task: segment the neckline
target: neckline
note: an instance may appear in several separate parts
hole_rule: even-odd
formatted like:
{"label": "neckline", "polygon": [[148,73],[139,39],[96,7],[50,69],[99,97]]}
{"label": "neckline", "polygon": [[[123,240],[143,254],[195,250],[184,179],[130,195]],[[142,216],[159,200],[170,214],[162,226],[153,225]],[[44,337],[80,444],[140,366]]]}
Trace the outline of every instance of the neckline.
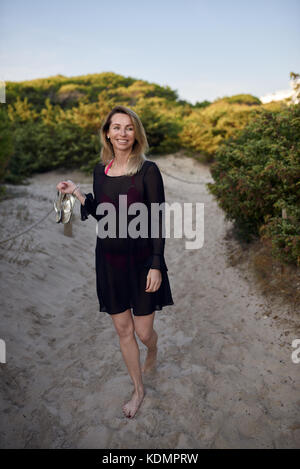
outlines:
{"label": "neckline", "polygon": [[[129,176],[125,174],[124,175],[114,176],[109,176],[106,172],[106,168],[104,165],[104,175],[108,177],[113,177],[111,178],[118,177],[116,178],[120,177]],[[112,165],[113,161],[113,158],[108,165],[108,171]]]}
{"label": "neckline", "polygon": [[[103,172],[104,176],[108,177],[109,178],[113,178],[128,177],[132,177],[132,175],[125,175],[127,174],[116,176],[109,176],[109,175],[105,173],[105,167],[107,166],[103,165]],[[139,171],[139,173],[144,165],[145,164],[143,164]],[[147,161],[149,160],[145,160],[144,163]],[[137,172],[136,174],[138,174]]]}
{"label": "neckline", "polygon": [[130,177],[130,175],[125,175],[127,174],[116,176],[109,176],[109,175],[105,173],[105,172],[104,170],[104,174],[106,177],[113,178],[126,177]]}

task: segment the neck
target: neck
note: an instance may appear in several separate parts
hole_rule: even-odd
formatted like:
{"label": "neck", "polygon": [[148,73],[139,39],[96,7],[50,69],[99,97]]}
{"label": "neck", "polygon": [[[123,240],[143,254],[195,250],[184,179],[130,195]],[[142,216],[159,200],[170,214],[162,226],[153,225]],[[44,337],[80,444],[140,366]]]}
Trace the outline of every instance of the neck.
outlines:
{"label": "neck", "polygon": [[131,155],[131,149],[129,152],[128,150],[123,152],[119,150],[115,153],[113,165],[114,164],[116,166],[121,168],[126,166],[129,159],[130,153]]}

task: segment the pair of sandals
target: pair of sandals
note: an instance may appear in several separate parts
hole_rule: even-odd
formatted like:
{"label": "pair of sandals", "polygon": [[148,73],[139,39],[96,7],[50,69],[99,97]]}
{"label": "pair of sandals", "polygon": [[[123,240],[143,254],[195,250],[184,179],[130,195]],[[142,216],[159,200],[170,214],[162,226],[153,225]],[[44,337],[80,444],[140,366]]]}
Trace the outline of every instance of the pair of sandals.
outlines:
{"label": "pair of sandals", "polygon": [[54,208],[56,213],[55,218],[56,223],[61,223],[65,224],[70,222],[72,219],[73,211],[76,200],[76,197],[71,194],[67,193],[63,193],[59,191],[57,191],[56,197],[54,201]]}

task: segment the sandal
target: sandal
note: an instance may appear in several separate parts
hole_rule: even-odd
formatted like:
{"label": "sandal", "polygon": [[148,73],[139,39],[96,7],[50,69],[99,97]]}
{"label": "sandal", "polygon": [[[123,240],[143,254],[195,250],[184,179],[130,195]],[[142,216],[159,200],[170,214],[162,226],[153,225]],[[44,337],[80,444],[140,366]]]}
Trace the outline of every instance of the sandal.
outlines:
{"label": "sandal", "polygon": [[71,194],[63,193],[59,191],[57,191],[56,199],[54,201],[54,208],[56,212],[55,220],[57,224],[58,223],[62,222],[61,223],[65,224],[70,222],[73,213],[73,209],[76,201],[76,197]]}

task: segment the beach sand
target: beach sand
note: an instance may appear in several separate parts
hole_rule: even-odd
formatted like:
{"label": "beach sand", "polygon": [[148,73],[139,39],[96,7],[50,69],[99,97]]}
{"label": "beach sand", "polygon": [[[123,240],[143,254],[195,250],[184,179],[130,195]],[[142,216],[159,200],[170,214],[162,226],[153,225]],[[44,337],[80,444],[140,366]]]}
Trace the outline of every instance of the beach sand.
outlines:
{"label": "beach sand", "polygon": [[[223,448],[300,448],[300,365],[292,361],[292,341],[300,337],[299,330],[276,321],[268,312],[270,305],[258,291],[249,271],[228,264],[227,252],[238,243],[228,236],[231,226],[204,184],[212,180],[209,168],[180,153],[154,159],[162,171],[167,202],[204,202],[204,246],[197,250],[186,250],[185,239],[166,239],[165,255],[174,304],[156,312],[154,326],[158,334],[157,370],[143,378],[146,396],[134,419],[126,419],[121,407],[131,397],[133,386],[120,350],[118,337],[110,316],[99,312],[95,278],[94,253],[96,238],[96,221],[91,217],[85,221],[80,220],[78,200],[75,207],[72,238],[65,236],[63,225],[55,223],[55,210],[43,221],[25,234],[0,246],[1,263],[0,274],[1,314],[0,338],[6,342],[6,363],[0,363],[0,448],[144,448],[148,449]],[[29,185],[8,187],[13,197],[0,202],[1,240],[20,232],[51,210],[58,180],[69,179],[80,183],[83,191],[92,192],[92,178],[75,171],[54,171],[31,177]],[[143,363],[147,349],[137,337]],[[283,305],[276,313],[278,317],[285,312]]]}

